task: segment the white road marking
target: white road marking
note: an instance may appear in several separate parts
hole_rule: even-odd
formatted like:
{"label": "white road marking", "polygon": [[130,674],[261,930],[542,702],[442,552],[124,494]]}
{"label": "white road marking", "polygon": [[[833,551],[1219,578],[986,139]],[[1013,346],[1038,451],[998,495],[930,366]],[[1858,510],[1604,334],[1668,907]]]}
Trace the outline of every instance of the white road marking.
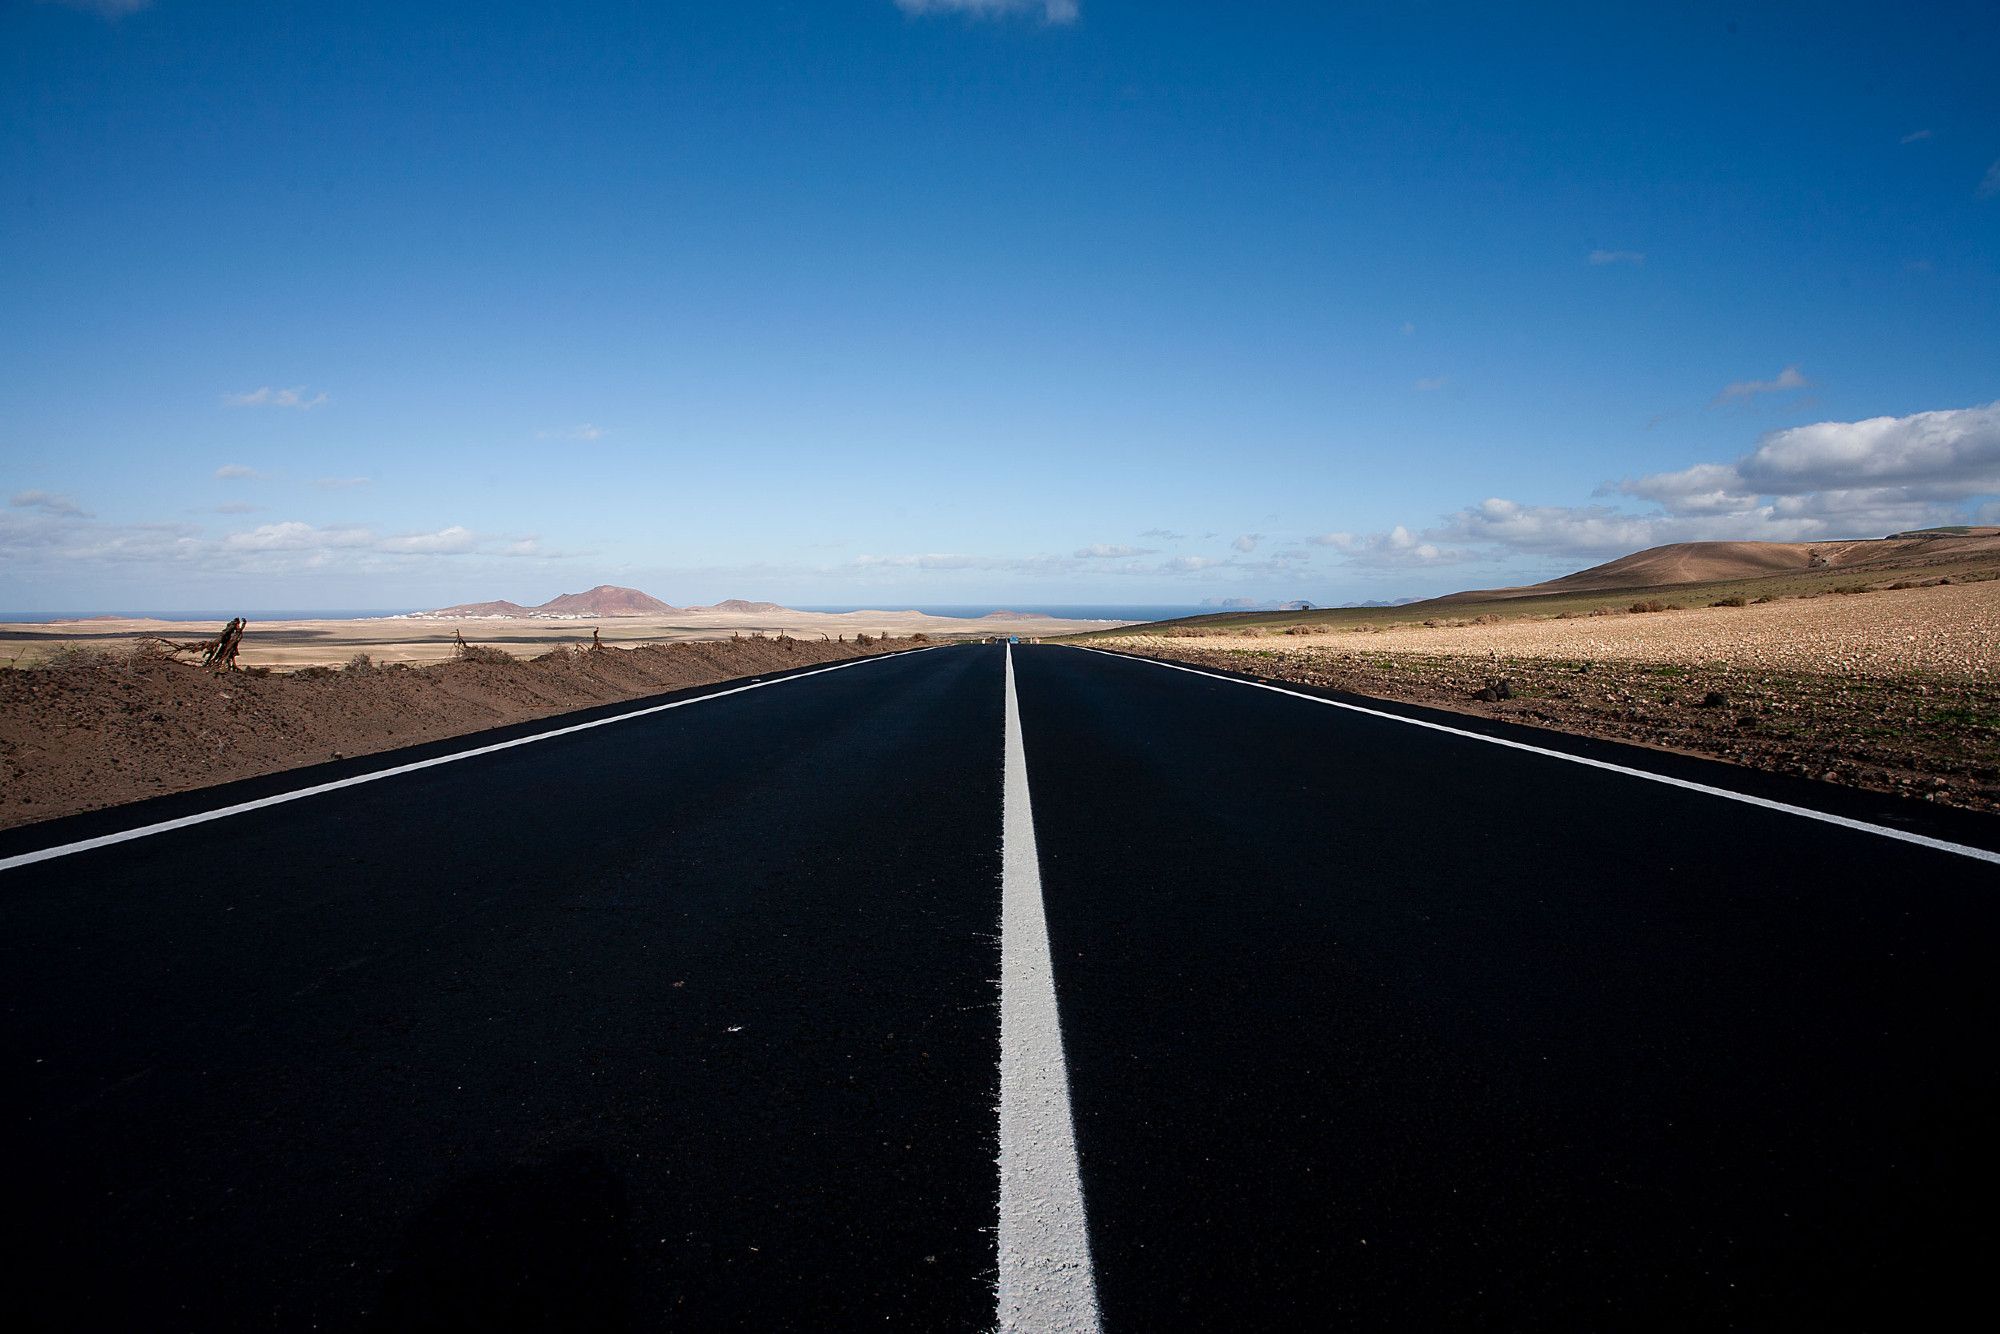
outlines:
{"label": "white road marking", "polygon": [[0,871],[16,868],[218,820],[351,787],[527,745],[725,697],[872,662],[930,650],[922,649],[856,659],[769,681],[761,680],[700,696],[647,707],[628,712],[333,781],[173,819],[0,859]]}
{"label": "white road marking", "polygon": [[1053,975],[1011,650],[1005,656],[1005,727],[1003,809],[1000,1148],[998,1327],[1001,1331],[1096,1332],[1100,1326]]}
{"label": "white road marking", "polygon": [[1223,682],[1261,689],[1322,705],[1683,789],[1818,821],[1989,863],[2000,864],[2000,853],[1956,843],[1723,788],[1441,724],[1304,693],[1265,682],[1245,681],[1192,667],[1137,655],[1087,648],[1083,651],[1188,673]]}

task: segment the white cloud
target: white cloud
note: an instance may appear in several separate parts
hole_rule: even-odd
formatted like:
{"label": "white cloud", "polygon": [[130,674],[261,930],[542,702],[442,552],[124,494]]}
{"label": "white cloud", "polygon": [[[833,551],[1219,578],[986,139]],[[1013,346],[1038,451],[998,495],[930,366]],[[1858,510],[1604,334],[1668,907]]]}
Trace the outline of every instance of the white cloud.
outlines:
{"label": "white cloud", "polygon": [[1172,573],[1192,573],[1215,567],[1219,562],[1211,558],[1199,556],[1178,556],[1161,563],[1160,571]]}
{"label": "white cloud", "polygon": [[374,540],[373,534],[361,527],[319,527],[299,521],[286,521],[259,526],[250,530],[226,535],[221,544],[226,550],[244,552],[264,552],[317,550],[325,548],[348,548],[369,546]]}
{"label": "white cloud", "polygon": [[1801,373],[1796,365],[1785,367],[1774,379],[1740,381],[1727,385],[1717,396],[1717,402],[1749,399],[1760,394],[1792,391],[1810,387],[1811,382]]}
{"label": "white cloud", "polygon": [[1163,528],[1153,528],[1140,533],[1140,538],[1168,541],[1183,541],[1188,539],[1188,534],[1173,531]]}
{"label": "white cloud", "polygon": [[70,496],[38,490],[25,490],[14,494],[10,501],[11,507],[38,510],[47,514],[59,516],[88,517]]}
{"label": "white cloud", "polygon": [[277,388],[264,386],[249,392],[223,395],[223,400],[228,406],[239,407],[263,406],[307,410],[323,406],[330,401],[325,391],[309,394],[305,387]]}
{"label": "white cloud", "polygon": [[1105,544],[1099,543],[1077,549],[1074,554],[1077,559],[1095,559],[1128,558],[1154,554],[1154,549],[1137,547],[1119,544]]}
{"label": "white cloud", "polygon": [[1231,545],[1236,551],[1247,554],[1255,551],[1262,538],[1263,534],[1243,534],[1233,539]]}
{"label": "white cloud", "polygon": [[1887,486],[1924,489],[1933,495],[1964,496],[2000,488],[2000,401],[1972,408],[1923,412],[1901,417],[1881,417],[1852,422],[1826,422],[1784,429],[1766,435],[1755,450],[1733,465],[1749,488],[1766,494],[1797,495],[1818,491]]}
{"label": "white cloud", "polygon": [[897,7],[909,15],[922,15],[936,13],[962,13],[983,18],[990,18],[1016,14],[1041,12],[1044,22],[1053,25],[1073,24],[1079,16],[1078,0],[895,0]]}
{"label": "white cloud", "polygon": [[113,577],[176,571],[176,577],[207,576],[226,580],[334,570],[358,577],[391,576],[421,569],[427,562],[529,557],[549,561],[571,559],[579,553],[547,550],[533,537],[482,535],[458,524],[432,532],[383,536],[360,524],[320,526],[295,520],[263,524],[246,530],[212,535],[196,524],[121,524],[100,522],[81,514],[58,514],[34,507],[0,508],[0,566],[14,579],[26,582],[73,576],[81,568],[99,568]]}
{"label": "white cloud", "polygon": [[213,476],[219,480],[254,480],[263,478],[264,474],[248,466],[237,464],[228,464],[217,468]]}
{"label": "white cloud", "polygon": [[380,550],[393,553],[438,554],[455,554],[471,551],[477,542],[472,531],[462,526],[454,525],[434,532],[408,535],[382,539],[377,545]]}
{"label": "white cloud", "polygon": [[1628,250],[1594,249],[1587,255],[1587,263],[1593,266],[1622,265],[1640,266],[1644,264],[1647,255],[1643,252]]}
{"label": "white cloud", "polygon": [[332,491],[363,488],[372,484],[372,479],[365,477],[350,477],[346,478],[328,477],[313,480],[312,484],[316,489]]}
{"label": "white cloud", "polygon": [[1996,159],[1987,169],[1975,192],[1981,199],[2000,195],[2000,159]]}
{"label": "white cloud", "polygon": [[[1606,505],[1531,505],[1493,497],[1446,517],[1441,526],[1421,534],[1423,541],[1465,541],[1490,551],[1608,556],[1672,542],[1711,540],[1809,541],[1881,535],[1892,531],[1957,522],[1987,511],[2000,491],[2000,402],[1981,406],[1845,422],[1826,422],[1773,431],[1734,463],[1706,463],[1620,482],[1601,490],[1653,502],[1656,511],[1637,515]],[[1315,540],[1347,550],[1356,539],[1347,534],[1329,534]]]}
{"label": "white cloud", "polygon": [[1373,534],[1358,534],[1342,531],[1324,533],[1310,539],[1314,544],[1335,548],[1348,556],[1353,563],[1378,566],[1401,566],[1445,564],[1465,559],[1465,553],[1443,547],[1426,536],[1419,536],[1401,524],[1387,531]]}
{"label": "white cloud", "polygon": [[1414,383],[1413,388],[1420,392],[1433,392],[1441,389],[1447,385],[1449,377],[1441,376],[1419,378]]}
{"label": "white cloud", "polygon": [[1903,135],[1899,140],[1900,144],[1905,145],[1933,138],[1933,133],[1931,129],[1925,128]]}
{"label": "white cloud", "polygon": [[607,433],[605,428],[586,422],[567,427],[544,430],[536,432],[538,439],[549,440],[566,440],[580,442],[592,442],[602,439]]}

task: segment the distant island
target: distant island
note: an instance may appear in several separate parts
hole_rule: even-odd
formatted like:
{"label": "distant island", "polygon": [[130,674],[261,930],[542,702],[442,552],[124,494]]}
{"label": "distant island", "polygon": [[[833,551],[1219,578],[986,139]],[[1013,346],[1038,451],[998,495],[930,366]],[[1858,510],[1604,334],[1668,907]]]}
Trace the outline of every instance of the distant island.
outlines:
{"label": "distant island", "polygon": [[708,612],[737,613],[778,613],[790,610],[774,603],[731,598],[710,606],[679,607],[636,589],[605,584],[579,593],[561,594],[535,606],[524,606],[505,599],[463,604],[410,614],[410,618],[435,619],[575,619],[652,616]]}
{"label": "distant island", "polygon": [[[533,607],[503,599],[454,605],[431,610],[408,613],[400,619],[439,620],[494,619],[509,620],[568,620],[671,616],[690,617],[758,615],[813,616],[772,602],[731,598],[709,605],[677,606],[637,589],[606,584],[578,593],[561,594]],[[1053,620],[1045,613],[1002,610],[988,612],[974,620],[1009,622]],[[919,613],[912,611],[898,614],[916,617]]]}

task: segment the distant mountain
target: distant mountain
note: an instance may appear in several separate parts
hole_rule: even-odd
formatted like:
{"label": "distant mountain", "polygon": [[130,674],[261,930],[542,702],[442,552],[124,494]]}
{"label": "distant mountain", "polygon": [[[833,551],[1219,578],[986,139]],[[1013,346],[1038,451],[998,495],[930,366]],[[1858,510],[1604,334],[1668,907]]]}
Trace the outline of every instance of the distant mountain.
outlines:
{"label": "distant mountain", "polygon": [[1369,600],[1339,604],[1342,609],[1357,608],[1369,609],[1398,607],[1412,604],[1424,600],[1417,597],[1404,597],[1392,600]]}
{"label": "distant mountain", "polygon": [[606,585],[601,585],[585,592],[559,595],[538,606],[526,607],[504,600],[457,605],[418,614],[430,618],[461,618],[606,617],[672,614],[680,609],[635,589]]}
{"label": "distant mountain", "polygon": [[756,613],[761,614],[785,612],[791,609],[766,601],[750,601],[732,598],[717,603],[705,608],[690,608],[690,610],[701,610],[738,613]]}
{"label": "distant mountain", "polygon": [[1280,611],[1303,611],[1316,609],[1315,604],[1305,600],[1295,600],[1279,604],[1276,609]]}
{"label": "distant mountain", "polygon": [[608,617],[674,613],[680,609],[636,589],[607,585],[601,585],[581,593],[560,595],[533,609],[533,614],[556,616],[601,616]]}
{"label": "distant mountain", "polygon": [[501,600],[467,604],[461,604],[417,614],[425,616],[443,618],[511,617],[524,617],[532,614],[529,609],[510,601]]}

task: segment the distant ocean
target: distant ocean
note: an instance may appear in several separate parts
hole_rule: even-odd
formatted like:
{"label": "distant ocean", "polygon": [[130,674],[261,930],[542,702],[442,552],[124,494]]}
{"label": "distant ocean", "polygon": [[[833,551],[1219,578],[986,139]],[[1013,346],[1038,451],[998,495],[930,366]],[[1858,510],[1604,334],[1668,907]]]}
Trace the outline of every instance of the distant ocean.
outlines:
{"label": "distant ocean", "polygon": [[[999,610],[1041,614],[1063,619],[1129,621],[1157,621],[1230,609],[1187,605],[1117,604],[921,604],[913,607],[891,599],[875,604],[811,605],[794,608],[801,611],[840,613],[860,610],[889,611],[911,610],[942,617],[977,618]],[[422,608],[391,609],[327,609],[171,610],[96,612],[0,612],[0,623],[41,623],[103,615],[181,621],[225,621],[239,614],[252,621],[316,619],[345,620],[405,615]]]}

